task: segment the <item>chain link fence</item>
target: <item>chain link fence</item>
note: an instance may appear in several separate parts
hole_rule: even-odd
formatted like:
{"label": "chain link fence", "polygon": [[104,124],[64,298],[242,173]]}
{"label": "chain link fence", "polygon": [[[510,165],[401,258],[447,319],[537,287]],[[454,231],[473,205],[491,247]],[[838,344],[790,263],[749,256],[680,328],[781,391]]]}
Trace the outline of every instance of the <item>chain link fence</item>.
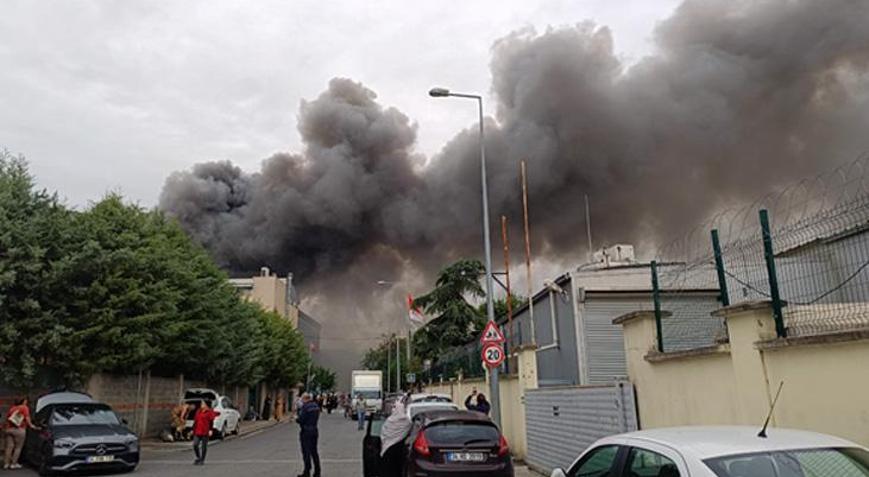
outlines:
{"label": "chain link fence", "polygon": [[723,321],[710,315],[709,302],[686,299],[704,290],[714,291],[717,298],[716,307],[757,300],[772,301],[779,337],[802,336],[865,328],[869,327],[869,181],[869,156],[864,156],[852,162],[815,177],[805,179],[741,207],[721,211],[709,220],[658,250],[656,264],[657,272],[654,305],[662,331],[659,348],[663,351],[717,344],[728,340]]}
{"label": "chain link fence", "polygon": [[457,378],[460,374],[465,378],[472,378],[481,377],[486,374],[482,365],[482,349],[480,343],[476,341],[465,346],[451,349],[444,353],[436,362],[432,363],[430,369],[424,371],[421,379],[425,382],[438,382],[442,379],[446,381],[452,378]]}

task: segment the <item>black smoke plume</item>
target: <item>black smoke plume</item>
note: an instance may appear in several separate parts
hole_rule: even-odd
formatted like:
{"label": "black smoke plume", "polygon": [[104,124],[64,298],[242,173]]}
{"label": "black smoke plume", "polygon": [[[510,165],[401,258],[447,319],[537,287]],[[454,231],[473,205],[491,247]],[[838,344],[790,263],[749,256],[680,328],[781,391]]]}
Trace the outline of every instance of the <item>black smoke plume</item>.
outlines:
{"label": "black smoke plume", "polygon": [[[598,243],[625,241],[652,244],[705,217],[723,203],[763,193],[771,187],[827,168],[864,150],[869,119],[869,3],[865,0],[710,0],[687,1],[655,29],[655,53],[629,66],[618,59],[610,29],[588,22],[538,33],[531,29],[514,32],[493,44],[491,66],[495,117],[486,120],[492,217],[505,213],[519,223],[518,160],[527,159],[535,254],[575,264],[582,250],[583,194],[588,194],[593,202],[592,218]],[[359,308],[378,303],[366,280],[393,276],[410,267],[427,277],[451,257],[480,255],[479,163],[476,127],[461,132],[428,162],[413,151],[417,125],[399,111],[379,105],[372,90],[348,79],[334,79],[318,99],[302,103],[298,126],[306,147],[301,154],[278,153],[265,160],[259,173],[247,173],[227,162],[206,163],[168,177],[159,206],[175,217],[230,270],[249,271],[264,265],[295,272],[312,292],[332,291],[326,321],[362,313]]]}

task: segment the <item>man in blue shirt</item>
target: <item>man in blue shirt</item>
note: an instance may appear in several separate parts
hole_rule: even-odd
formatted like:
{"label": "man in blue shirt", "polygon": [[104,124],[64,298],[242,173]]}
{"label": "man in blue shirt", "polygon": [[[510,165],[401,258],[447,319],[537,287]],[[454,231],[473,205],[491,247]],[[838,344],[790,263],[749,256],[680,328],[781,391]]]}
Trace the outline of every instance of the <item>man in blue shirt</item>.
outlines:
{"label": "man in blue shirt", "polygon": [[297,477],[311,477],[312,459],[314,471],[313,477],[320,477],[321,473],[320,461],[317,447],[318,443],[318,423],[320,412],[318,404],[314,401],[309,393],[305,393],[302,397],[303,404],[296,420],[300,427],[300,440],[304,466],[304,472]]}

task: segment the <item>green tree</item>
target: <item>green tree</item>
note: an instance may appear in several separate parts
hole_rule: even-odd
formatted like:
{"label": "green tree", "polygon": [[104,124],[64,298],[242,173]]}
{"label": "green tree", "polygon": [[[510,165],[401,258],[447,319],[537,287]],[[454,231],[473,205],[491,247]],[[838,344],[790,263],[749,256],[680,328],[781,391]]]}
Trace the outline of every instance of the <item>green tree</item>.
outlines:
{"label": "green tree", "polygon": [[176,222],[165,217],[162,213],[126,203],[119,194],[111,194],[82,212],[68,210],[52,195],[36,189],[23,158],[0,152],[0,384],[26,388],[81,384],[95,372],[133,372],[146,369],[169,375],[181,373],[196,379],[229,384],[252,384],[264,379],[273,385],[290,386],[302,381],[310,359],[301,336],[289,321],[242,299],[204,249],[189,238]]}
{"label": "green tree", "polygon": [[485,270],[483,264],[476,260],[461,260],[449,266],[440,272],[434,290],[416,299],[415,303],[434,319],[414,334],[414,352],[422,358],[437,361],[438,357],[447,349],[466,344],[475,338],[485,325],[485,315],[480,313],[478,309],[469,303],[468,298],[479,299],[485,296],[480,280]]}
{"label": "green tree", "polygon": [[71,247],[71,212],[61,204],[56,195],[36,189],[33,178],[29,173],[25,159],[2,150],[0,154],[0,383],[24,388],[41,387],[57,379],[48,372],[53,364],[62,363],[75,357],[63,344],[72,331],[64,321],[67,316],[62,299],[66,294],[65,261]]}
{"label": "green tree", "polygon": [[318,392],[330,391],[334,391],[336,382],[336,373],[329,369],[317,365],[311,366],[310,381],[310,389],[320,391]]}

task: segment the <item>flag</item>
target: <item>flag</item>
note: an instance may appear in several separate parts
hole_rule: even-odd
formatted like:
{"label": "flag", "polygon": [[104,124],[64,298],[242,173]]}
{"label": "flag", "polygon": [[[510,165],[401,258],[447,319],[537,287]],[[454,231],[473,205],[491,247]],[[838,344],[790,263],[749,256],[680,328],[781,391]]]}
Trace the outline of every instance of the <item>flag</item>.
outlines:
{"label": "flag", "polygon": [[407,298],[407,302],[409,317],[410,322],[414,324],[421,325],[425,324],[425,318],[419,308],[414,304],[414,300],[411,294],[408,294]]}

